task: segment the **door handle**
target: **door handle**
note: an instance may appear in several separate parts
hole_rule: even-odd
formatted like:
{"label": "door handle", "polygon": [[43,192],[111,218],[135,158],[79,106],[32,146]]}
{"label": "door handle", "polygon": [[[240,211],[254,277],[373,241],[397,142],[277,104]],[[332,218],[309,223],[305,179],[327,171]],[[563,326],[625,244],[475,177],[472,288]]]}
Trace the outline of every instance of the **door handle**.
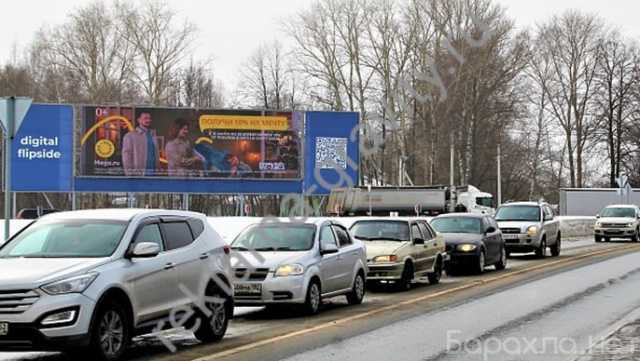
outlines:
{"label": "door handle", "polygon": [[205,253],[201,254],[199,258],[202,260],[208,259],[209,258],[209,254],[208,253]]}
{"label": "door handle", "polygon": [[165,270],[170,270],[175,268],[175,264],[173,263],[167,263],[164,267]]}

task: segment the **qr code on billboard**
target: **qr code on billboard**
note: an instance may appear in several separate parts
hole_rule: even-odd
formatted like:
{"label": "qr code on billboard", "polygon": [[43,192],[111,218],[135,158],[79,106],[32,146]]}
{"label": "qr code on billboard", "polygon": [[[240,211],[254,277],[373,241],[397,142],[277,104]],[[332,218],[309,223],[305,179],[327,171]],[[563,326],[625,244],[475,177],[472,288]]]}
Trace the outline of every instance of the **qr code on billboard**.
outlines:
{"label": "qr code on billboard", "polygon": [[325,169],[330,169],[338,167],[345,169],[347,168],[347,150],[348,138],[318,137],[316,140],[316,168]]}

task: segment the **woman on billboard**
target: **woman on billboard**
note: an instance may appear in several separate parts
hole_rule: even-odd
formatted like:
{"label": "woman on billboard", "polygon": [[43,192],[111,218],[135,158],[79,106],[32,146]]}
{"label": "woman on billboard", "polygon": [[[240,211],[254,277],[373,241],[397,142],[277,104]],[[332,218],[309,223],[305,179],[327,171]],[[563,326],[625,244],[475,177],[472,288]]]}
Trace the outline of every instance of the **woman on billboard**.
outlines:
{"label": "woman on billboard", "polygon": [[187,177],[200,176],[202,173],[204,160],[195,152],[192,142],[189,137],[190,127],[190,123],[183,119],[177,119],[172,126],[169,132],[169,137],[170,141],[165,145],[165,152],[168,163],[168,175],[175,177]]}

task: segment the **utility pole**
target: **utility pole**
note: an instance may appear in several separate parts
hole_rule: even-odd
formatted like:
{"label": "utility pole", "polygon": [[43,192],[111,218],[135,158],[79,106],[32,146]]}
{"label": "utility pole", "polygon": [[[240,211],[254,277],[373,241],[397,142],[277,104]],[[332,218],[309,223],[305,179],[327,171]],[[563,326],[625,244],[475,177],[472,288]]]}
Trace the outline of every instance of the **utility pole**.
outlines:
{"label": "utility pole", "polygon": [[450,186],[453,187],[455,186],[455,151],[454,138],[451,134],[450,147]]}
{"label": "utility pole", "polygon": [[502,203],[502,196],[501,175],[501,146],[499,142],[497,145],[497,206],[500,206]]}
{"label": "utility pole", "polygon": [[455,138],[452,132],[450,139],[450,175],[449,186],[450,197],[448,211],[452,214],[454,212],[456,207],[458,195],[455,184],[455,143],[454,145]]}

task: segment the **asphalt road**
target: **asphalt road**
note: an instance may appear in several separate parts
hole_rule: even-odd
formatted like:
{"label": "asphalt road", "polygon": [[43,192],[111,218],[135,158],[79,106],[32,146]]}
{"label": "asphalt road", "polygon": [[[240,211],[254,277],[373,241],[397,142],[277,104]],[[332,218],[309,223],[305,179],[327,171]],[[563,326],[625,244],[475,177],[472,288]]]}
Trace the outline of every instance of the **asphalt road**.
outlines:
{"label": "asphalt road", "polygon": [[[623,316],[640,307],[640,294],[634,295],[633,285],[640,281],[640,253],[629,253],[640,248],[626,243],[594,244],[591,239],[563,243],[563,256],[542,261],[526,255],[518,255],[510,259],[507,271],[490,271],[480,276],[445,277],[440,285],[430,287],[423,279],[409,292],[398,293],[383,289],[368,293],[363,305],[351,307],[341,298],[329,301],[320,315],[309,317],[293,314],[290,309],[268,310],[260,308],[236,308],[236,315],[223,342],[213,345],[201,346],[186,332],[173,332],[163,335],[179,348],[177,353],[170,353],[154,335],[137,340],[128,357],[132,360],[278,360],[282,359],[301,360],[483,360],[482,355],[468,346],[499,340],[518,340],[522,346],[543,335],[569,337],[583,353],[593,341],[592,334],[606,334],[622,321]],[[509,353],[493,352],[488,360],[566,360],[565,354],[527,355],[516,357]],[[64,358],[57,354],[0,354],[0,360],[19,360],[26,359],[59,360]],[[462,347],[447,354],[447,341],[470,341]],[[597,254],[605,251],[612,251],[618,254]],[[484,350],[493,351],[489,342]]]}

